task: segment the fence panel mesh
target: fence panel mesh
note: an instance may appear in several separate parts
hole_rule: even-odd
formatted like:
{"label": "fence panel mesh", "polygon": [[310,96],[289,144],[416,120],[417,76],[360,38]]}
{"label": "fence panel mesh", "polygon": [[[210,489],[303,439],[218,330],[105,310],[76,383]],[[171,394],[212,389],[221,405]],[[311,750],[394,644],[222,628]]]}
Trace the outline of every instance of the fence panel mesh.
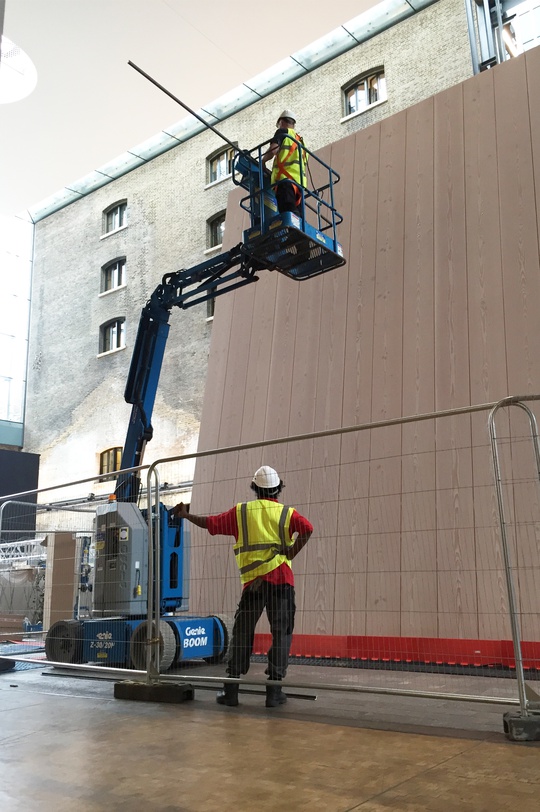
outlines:
{"label": "fence panel mesh", "polygon": [[[191,503],[191,513],[214,516],[254,497],[250,487],[254,471],[263,463],[275,467],[286,485],[279,499],[309,519],[315,530],[309,543],[294,561],[296,613],[287,681],[301,685],[411,692],[502,699],[516,698],[515,665],[499,510],[492,472],[492,449],[487,429],[487,410],[374,426],[198,457],[192,491],[184,482],[186,459],[158,463],[161,522],[168,523],[168,510],[181,501]],[[114,528],[108,527],[108,502],[72,498],[67,504],[32,505],[15,501],[2,505],[0,528],[0,632],[6,642],[37,626],[60,628],[49,647],[49,660],[146,667],[147,640],[146,611],[150,585],[147,562],[147,507],[154,504],[154,495],[136,505],[118,504]],[[171,520],[173,555],[164,554],[161,570],[177,584],[182,573],[184,586],[178,606],[161,608],[166,613],[159,625],[161,671],[203,678],[225,675],[224,657],[182,648],[179,623],[219,617],[229,636],[242,590],[231,537],[216,535],[185,521],[184,547],[175,547],[180,536]],[[539,476],[527,420],[507,410],[497,417],[506,527],[526,677],[535,686],[540,667],[538,570],[540,566],[540,499]],[[264,611],[255,631],[250,679],[264,679],[272,637]],[[114,626],[111,616],[126,619]]]}
{"label": "fence panel mesh", "polygon": [[[197,460],[192,507],[194,514],[216,514],[253,497],[249,487],[254,471],[263,463],[276,468],[286,485],[280,499],[307,517],[314,526],[313,538],[294,562],[297,610],[288,679],[300,683],[341,683],[379,688],[412,688],[423,691],[506,698],[516,696],[515,669],[498,510],[492,470],[492,451],[487,430],[487,412],[433,419],[220,454]],[[534,587],[539,556],[538,478],[530,435],[524,422],[500,441],[506,475],[515,577],[523,639],[524,662],[529,679],[536,679],[540,663],[538,635],[539,596]],[[231,538],[211,537],[203,529],[191,526],[190,613],[233,617],[241,590]],[[263,614],[255,634],[254,674],[262,675],[271,638],[268,622]],[[160,465],[160,480],[174,479],[174,461]]]}

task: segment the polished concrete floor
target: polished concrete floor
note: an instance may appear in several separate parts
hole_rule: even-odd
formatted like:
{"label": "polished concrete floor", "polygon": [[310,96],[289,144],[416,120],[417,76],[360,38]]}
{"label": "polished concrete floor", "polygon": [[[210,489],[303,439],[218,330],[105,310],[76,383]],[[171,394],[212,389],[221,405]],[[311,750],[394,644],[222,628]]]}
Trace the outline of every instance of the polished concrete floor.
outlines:
{"label": "polished concrete floor", "polygon": [[315,700],[298,698],[277,709],[267,710],[261,693],[242,694],[239,708],[217,706],[213,691],[197,688],[194,700],[177,706],[114,700],[111,681],[67,677],[39,669],[0,673],[0,807],[1,811],[137,812],[352,812],[413,811],[538,812],[540,808],[540,745],[510,743],[503,737],[502,716],[506,706],[477,705],[404,697],[321,692]]}

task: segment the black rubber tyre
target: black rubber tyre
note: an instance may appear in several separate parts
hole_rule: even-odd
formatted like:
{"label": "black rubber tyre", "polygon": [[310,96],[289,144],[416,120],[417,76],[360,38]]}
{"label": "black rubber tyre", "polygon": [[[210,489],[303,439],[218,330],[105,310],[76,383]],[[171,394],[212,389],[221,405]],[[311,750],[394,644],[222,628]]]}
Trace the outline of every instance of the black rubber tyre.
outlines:
{"label": "black rubber tyre", "polygon": [[6,672],[15,669],[15,665],[16,665],[15,661],[0,657],[0,672]]}
{"label": "black rubber tyre", "polygon": [[73,664],[82,663],[83,641],[82,622],[74,620],[60,621],[53,624],[46,636],[45,643],[45,650],[47,659],[54,662],[59,662]]}
{"label": "black rubber tyre", "polygon": [[[177,648],[177,638],[173,627],[163,620],[159,620],[159,672],[167,671],[171,666],[175,660]],[[135,630],[132,635],[130,643],[130,654],[133,667],[138,670],[146,671],[147,665],[146,659],[147,653],[147,622],[143,621]]]}

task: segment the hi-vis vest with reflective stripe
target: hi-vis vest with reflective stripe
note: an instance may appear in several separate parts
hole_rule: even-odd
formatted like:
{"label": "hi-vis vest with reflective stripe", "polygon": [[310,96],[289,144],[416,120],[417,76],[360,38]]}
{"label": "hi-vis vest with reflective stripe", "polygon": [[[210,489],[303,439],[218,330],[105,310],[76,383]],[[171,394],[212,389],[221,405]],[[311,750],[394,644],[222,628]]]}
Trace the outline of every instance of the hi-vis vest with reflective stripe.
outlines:
{"label": "hi-vis vest with reflective stripe", "polygon": [[[300,186],[306,187],[307,183],[306,176],[307,154],[293,139],[299,141],[303,148],[303,140],[301,136],[292,129],[288,129],[288,135],[284,137],[280,148],[274,159],[271,177],[271,183],[273,184],[286,179],[292,181]],[[300,169],[300,154],[301,152],[302,172]]]}
{"label": "hi-vis vest with reflective stripe", "polygon": [[289,531],[290,522],[294,509],[269,500],[254,500],[249,502],[237,504],[236,511],[239,534],[234,549],[237,564],[239,568],[242,584],[246,583],[260,576],[267,574],[285,563],[292,566],[285,553],[287,547],[293,546]]}

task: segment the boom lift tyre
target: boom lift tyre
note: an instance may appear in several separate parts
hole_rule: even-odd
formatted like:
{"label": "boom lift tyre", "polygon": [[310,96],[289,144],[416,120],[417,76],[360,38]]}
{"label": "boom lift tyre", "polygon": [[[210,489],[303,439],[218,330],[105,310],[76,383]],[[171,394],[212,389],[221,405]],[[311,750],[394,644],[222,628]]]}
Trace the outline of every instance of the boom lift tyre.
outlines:
{"label": "boom lift tyre", "polygon": [[45,639],[45,650],[47,659],[52,661],[73,664],[78,664],[83,662],[82,655],[82,622],[77,620],[67,620],[65,621],[58,621],[52,625]]}
{"label": "boom lift tyre", "polygon": [[[166,620],[161,619],[159,622],[159,666],[152,660],[152,664],[157,671],[162,672],[167,671],[172,665],[175,659],[177,653],[178,643],[173,627],[168,624]],[[147,668],[147,652],[148,646],[147,642],[148,632],[146,621],[143,621],[135,630],[131,638],[130,645],[130,649],[131,663],[136,670],[141,670],[145,671]],[[156,627],[154,622],[152,625],[152,637],[156,637]]]}

